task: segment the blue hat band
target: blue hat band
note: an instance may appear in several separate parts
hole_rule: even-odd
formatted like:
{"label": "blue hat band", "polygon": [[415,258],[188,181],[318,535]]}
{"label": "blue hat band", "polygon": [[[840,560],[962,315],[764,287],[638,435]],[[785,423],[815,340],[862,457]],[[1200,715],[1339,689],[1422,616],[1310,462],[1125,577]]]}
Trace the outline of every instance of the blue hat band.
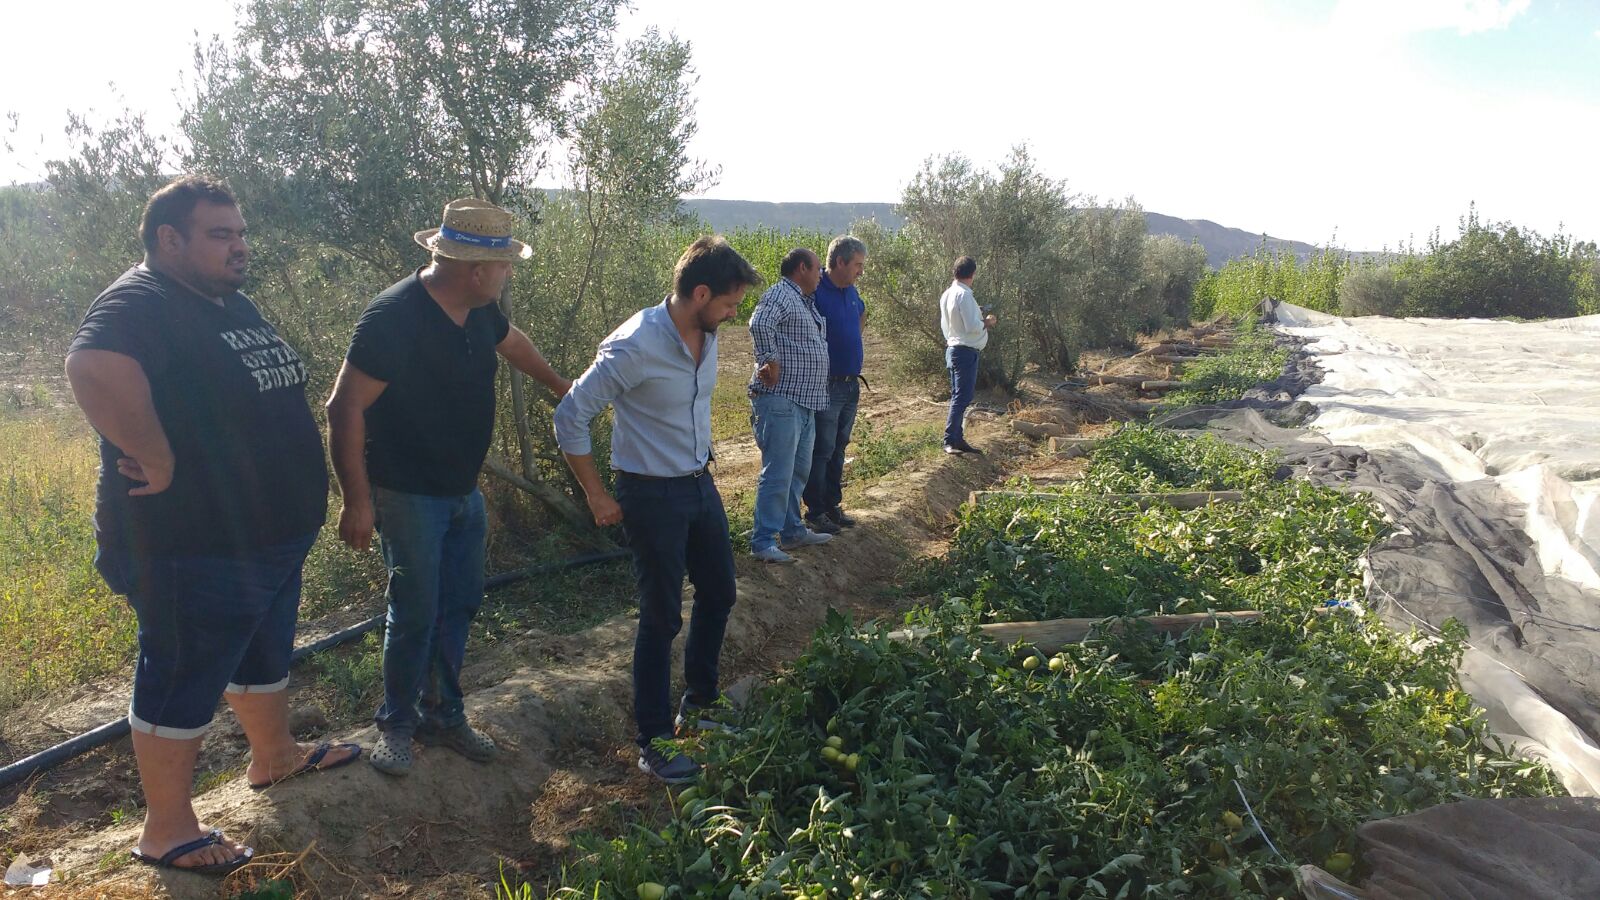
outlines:
{"label": "blue hat band", "polygon": [[455,242],[479,247],[495,249],[510,248],[513,239],[509,236],[500,237],[488,236],[459,231],[447,226],[441,226],[439,233],[440,236]]}

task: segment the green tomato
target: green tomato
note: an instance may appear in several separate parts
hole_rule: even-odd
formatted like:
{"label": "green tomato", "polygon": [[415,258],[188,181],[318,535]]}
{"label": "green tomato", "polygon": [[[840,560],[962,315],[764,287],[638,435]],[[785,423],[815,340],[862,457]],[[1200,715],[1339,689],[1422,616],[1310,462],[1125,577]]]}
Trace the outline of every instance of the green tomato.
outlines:
{"label": "green tomato", "polygon": [[1022,661],[1022,669],[1029,671],[1039,668],[1040,662],[1037,656],[1029,656]]}
{"label": "green tomato", "polygon": [[841,737],[834,735],[827,737],[826,742],[827,746],[837,749],[841,749],[844,743]]}
{"label": "green tomato", "polygon": [[1348,873],[1354,866],[1355,860],[1351,854],[1343,852],[1336,852],[1328,857],[1324,862],[1323,868],[1331,874],[1341,877]]}
{"label": "green tomato", "polygon": [[644,882],[637,885],[636,892],[639,900],[661,900],[664,896],[666,892],[666,887],[660,883],[650,882]]}
{"label": "green tomato", "polygon": [[855,772],[859,766],[860,760],[859,754],[855,753],[851,753],[844,757],[844,764],[846,769],[851,772]]}
{"label": "green tomato", "polygon": [[1058,673],[1064,670],[1066,666],[1065,661],[1059,657],[1054,657],[1049,662],[1048,667],[1051,672]]}

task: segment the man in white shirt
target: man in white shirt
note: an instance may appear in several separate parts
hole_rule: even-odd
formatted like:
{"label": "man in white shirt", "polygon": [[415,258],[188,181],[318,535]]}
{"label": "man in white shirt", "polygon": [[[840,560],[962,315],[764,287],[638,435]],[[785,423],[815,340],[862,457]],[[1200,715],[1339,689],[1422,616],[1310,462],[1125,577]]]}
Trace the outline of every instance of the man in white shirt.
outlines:
{"label": "man in white shirt", "polygon": [[946,341],[946,359],[951,381],[951,398],[949,415],[943,441],[945,452],[950,454],[977,453],[982,452],[966,442],[963,430],[964,415],[974,398],[980,351],[987,345],[989,328],[997,323],[997,317],[984,312],[977,303],[971,287],[978,264],[969,256],[962,256],[953,265],[953,282],[940,298],[941,328]]}

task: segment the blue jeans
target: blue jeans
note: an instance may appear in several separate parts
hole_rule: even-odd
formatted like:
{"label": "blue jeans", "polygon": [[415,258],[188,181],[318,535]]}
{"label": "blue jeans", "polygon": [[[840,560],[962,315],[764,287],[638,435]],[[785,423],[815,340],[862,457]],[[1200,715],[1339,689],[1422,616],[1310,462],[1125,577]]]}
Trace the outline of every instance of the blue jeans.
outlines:
{"label": "blue jeans", "polygon": [[383,651],[384,700],[374,719],[383,732],[399,736],[413,735],[419,726],[450,728],[466,721],[460,679],[469,627],[483,601],[487,521],[483,495],[477,490],[466,496],[440,497],[405,493],[374,487],[373,496],[383,555],[389,571],[387,623]]}
{"label": "blue jeans", "polygon": [[137,617],[138,654],[128,718],[132,729],[165,738],[188,739],[205,733],[223,693],[270,693],[287,689],[302,583],[302,567],[316,537],[314,532],[299,539],[230,556],[178,556],[136,557],[117,546],[102,546],[94,562],[113,592],[126,596]]}
{"label": "blue jeans", "polygon": [[947,347],[946,355],[947,367],[950,375],[951,395],[949,414],[943,440],[946,446],[964,443],[964,414],[974,399],[978,369],[979,350],[966,346]]}
{"label": "blue jeans", "polygon": [[755,551],[771,548],[782,538],[799,537],[806,529],[800,510],[801,497],[810,475],[815,434],[815,413],[786,397],[771,393],[757,392],[752,396],[752,421],[755,439],[763,458],[758,482],[751,547]]}
{"label": "blue jeans", "polygon": [[842,475],[847,446],[851,438],[860,399],[860,383],[858,379],[835,380],[829,379],[828,406],[816,413],[816,431],[810,471],[803,496],[809,514],[815,516],[825,514],[841,504],[842,497]]}
{"label": "blue jeans", "polygon": [[682,627],[682,596],[685,574],[696,590],[684,655],[684,673],[689,700],[706,706],[718,699],[719,658],[727,622],[736,598],[734,560],[723,503],[710,474],[663,479],[643,479],[618,473],[615,496],[623,511],[623,526],[632,552],[639,594],[640,612],[633,661],[633,698],[639,747],[648,747],[652,739],[672,736],[673,720],[671,667],[673,642]]}

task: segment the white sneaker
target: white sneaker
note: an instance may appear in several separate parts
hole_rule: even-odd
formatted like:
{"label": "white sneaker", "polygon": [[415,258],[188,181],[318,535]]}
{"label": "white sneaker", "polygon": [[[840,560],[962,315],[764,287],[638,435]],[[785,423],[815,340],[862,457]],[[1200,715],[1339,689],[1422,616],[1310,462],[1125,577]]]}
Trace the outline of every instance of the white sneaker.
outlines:
{"label": "white sneaker", "polygon": [[832,535],[813,531],[807,528],[802,535],[792,538],[784,538],[780,540],[780,547],[785,550],[824,544],[832,540]]}

